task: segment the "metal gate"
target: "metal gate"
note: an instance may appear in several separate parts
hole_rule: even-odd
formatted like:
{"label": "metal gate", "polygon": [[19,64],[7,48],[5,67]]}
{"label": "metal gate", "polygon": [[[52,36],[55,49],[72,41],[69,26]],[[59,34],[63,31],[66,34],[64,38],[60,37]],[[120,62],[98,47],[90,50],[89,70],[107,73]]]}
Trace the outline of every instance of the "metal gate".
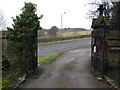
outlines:
{"label": "metal gate", "polygon": [[103,76],[104,70],[104,63],[103,65],[104,61],[105,45],[105,30],[95,30],[97,31],[92,31],[92,35],[91,46],[91,63],[92,71],[97,75],[101,77]]}
{"label": "metal gate", "polygon": [[97,75],[101,77],[103,76],[105,68],[106,64],[105,66],[107,59],[107,39],[108,29],[110,28],[110,24],[106,17],[103,15],[103,12],[105,9],[103,5],[99,5],[101,6],[98,8],[99,14],[98,18],[93,19],[92,26],[93,30],[92,33],[91,52],[91,63],[92,71]]}

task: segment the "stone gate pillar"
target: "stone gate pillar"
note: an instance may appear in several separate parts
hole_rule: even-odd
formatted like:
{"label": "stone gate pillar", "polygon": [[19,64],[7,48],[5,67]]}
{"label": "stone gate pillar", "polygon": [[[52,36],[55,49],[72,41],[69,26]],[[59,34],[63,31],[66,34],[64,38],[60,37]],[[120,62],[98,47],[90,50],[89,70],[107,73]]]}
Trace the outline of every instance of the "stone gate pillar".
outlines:
{"label": "stone gate pillar", "polygon": [[109,21],[107,20],[105,16],[101,15],[103,14],[103,10],[106,8],[103,8],[103,5],[100,5],[100,8],[98,9],[100,13],[101,14],[97,17],[99,18],[93,19],[92,26],[93,30],[92,33],[91,52],[91,56],[92,54],[91,59],[91,63],[92,71],[96,73],[98,75],[102,77],[104,73],[104,71],[106,67],[106,61],[108,60],[107,51],[107,33],[109,29],[110,25]]}

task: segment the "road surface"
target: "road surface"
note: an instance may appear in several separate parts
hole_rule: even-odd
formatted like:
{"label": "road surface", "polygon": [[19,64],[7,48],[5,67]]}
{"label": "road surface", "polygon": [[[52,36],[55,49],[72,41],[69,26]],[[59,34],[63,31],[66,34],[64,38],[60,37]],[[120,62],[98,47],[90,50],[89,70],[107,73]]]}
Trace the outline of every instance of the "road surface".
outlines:
{"label": "road surface", "polygon": [[77,49],[65,52],[65,53],[58,58],[52,63],[47,65],[40,65],[40,68],[42,68],[43,72],[42,74],[37,76],[37,78],[35,77],[28,78],[20,87],[21,88],[107,88],[108,86],[108,84],[102,81],[98,81],[96,76],[92,73],[91,74],[90,61],[90,45],[89,47],[87,46],[85,47],[84,45],[84,47]]}
{"label": "road surface", "polygon": [[51,55],[59,52],[66,51],[81,47],[90,45],[90,39],[85,39],[87,40],[81,40],[69,42],[56,44],[44,46],[39,46],[38,49],[38,57]]}

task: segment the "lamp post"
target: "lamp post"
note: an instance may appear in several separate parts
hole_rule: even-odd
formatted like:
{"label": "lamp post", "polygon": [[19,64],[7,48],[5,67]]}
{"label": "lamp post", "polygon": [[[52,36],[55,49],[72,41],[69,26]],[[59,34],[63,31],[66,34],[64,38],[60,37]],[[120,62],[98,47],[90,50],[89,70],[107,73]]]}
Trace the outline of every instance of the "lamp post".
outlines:
{"label": "lamp post", "polygon": [[65,11],[62,15],[61,13],[61,36],[62,38],[62,34],[63,24],[63,14],[67,14],[66,13]]}

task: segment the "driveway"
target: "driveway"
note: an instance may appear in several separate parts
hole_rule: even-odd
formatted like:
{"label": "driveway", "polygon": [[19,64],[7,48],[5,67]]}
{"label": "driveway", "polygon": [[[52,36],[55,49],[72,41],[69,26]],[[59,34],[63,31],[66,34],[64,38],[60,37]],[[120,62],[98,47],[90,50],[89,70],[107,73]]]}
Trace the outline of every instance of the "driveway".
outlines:
{"label": "driveway", "polygon": [[37,78],[35,77],[28,78],[20,87],[23,88],[107,88],[108,86],[108,84],[103,81],[98,81],[96,76],[92,73],[91,74],[90,65],[90,46],[86,46],[81,48],[69,51],[65,53],[58,58],[52,63],[47,65],[40,65],[40,71],[42,67],[43,73],[37,76]]}

